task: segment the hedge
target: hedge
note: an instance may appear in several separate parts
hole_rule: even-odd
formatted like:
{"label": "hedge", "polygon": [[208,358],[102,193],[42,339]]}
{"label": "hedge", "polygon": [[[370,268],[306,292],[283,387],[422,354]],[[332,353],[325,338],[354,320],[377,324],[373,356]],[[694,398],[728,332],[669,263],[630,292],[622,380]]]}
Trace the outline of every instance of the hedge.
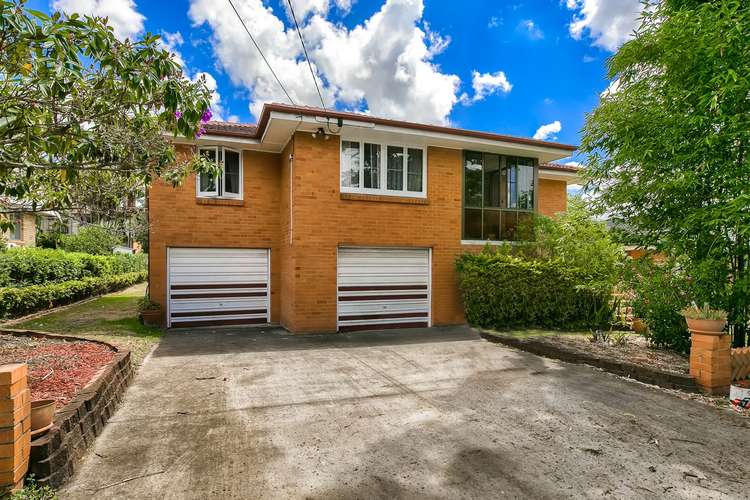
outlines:
{"label": "hedge", "polygon": [[19,287],[77,280],[89,277],[99,277],[110,276],[133,272],[140,272],[146,270],[146,255],[115,254],[111,255],[93,255],[82,253],[68,252],[61,250],[34,248],[18,248],[5,251],[0,253],[0,287],[12,286]]}
{"label": "hedge", "polygon": [[599,326],[602,322],[603,311],[609,310],[610,291],[606,288],[587,285],[582,272],[554,260],[531,260],[493,252],[483,252],[479,254],[465,254],[459,257],[456,263],[468,322],[474,325],[501,329],[511,327],[533,327],[563,329],[575,329]]}
{"label": "hedge", "polygon": [[96,277],[89,277],[81,279],[43,285],[35,285],[24,287],[10,287],[0,288],[0,318],[6,319],[21,316],[46,309],[71,303],[92,296],[119,290],[145,280],[147,276],[146,271],[141,271],[110,276]]}

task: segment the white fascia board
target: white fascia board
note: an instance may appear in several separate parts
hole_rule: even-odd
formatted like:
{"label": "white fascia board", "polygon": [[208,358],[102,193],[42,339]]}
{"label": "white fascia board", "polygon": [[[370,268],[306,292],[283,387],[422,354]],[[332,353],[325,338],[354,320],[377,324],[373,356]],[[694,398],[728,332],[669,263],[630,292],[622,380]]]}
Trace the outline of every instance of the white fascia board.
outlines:
{"label": "white fascia board", "polygon": [[516,143],[508,141],[487,139],[462,135],[377,124],[372,122],[344,119],[342,129],[340,133],[333,134],[325,128],[327,122],[338,129],[338,119],[319,116],[315,117],[275,111],[271,113],[266,131],[270,128],[270,124],[274,120],[296,122],[298,129],[308,131],[323,127],[327,133],[334,135],[353,136],[365,139],[368,134],[390,134],[405,138],[398,141],[429,146],[434,146],[452,149],[476,149],[490,152],[501,149],[507,154],[516,154],[534,157],[542,157],[546,161],[552,161],[570,156],[571,151],[551,147]]}
{"label": "white fascia board", "polygon": [[569,172],[557,171],[540,167],[539,170],[539,177],[542,179],[556,180],[560,181],[564,181],[568,184],[580,184],[582,180],[578,174],[579,173]]}

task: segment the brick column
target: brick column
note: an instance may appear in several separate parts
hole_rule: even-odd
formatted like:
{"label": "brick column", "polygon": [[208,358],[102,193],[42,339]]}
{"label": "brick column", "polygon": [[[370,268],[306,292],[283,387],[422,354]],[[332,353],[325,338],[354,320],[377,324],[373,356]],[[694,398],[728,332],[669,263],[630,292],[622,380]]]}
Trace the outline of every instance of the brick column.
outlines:
{"label": "brick column", "polygon": [[731,352],[730,335],[715,335],[692,332],[691,337],[690,368],[690,375],[694,377],[700,388],[706,393],[720,395],[728,393],[731,382]]}
{"label": "brick column", "polygon": [[0,366],[0,494],[22,488],[23,478],[28,468],[30,449],[30,426],[31,396],[27,384],[27,364],[10,364]]}

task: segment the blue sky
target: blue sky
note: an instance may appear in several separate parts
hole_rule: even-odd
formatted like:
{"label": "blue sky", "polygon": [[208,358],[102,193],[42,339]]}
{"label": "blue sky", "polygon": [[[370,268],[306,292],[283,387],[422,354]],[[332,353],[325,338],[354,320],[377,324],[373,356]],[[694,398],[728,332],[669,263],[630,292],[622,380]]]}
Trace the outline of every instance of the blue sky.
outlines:
{"label": "blue sky", "polygon": [[[637,23],[638,0],[462,0],[293,0],[328,105],[342,109],[362,111],[393,118],[449,124],[459,127],[576,143],[587,112],[593,109],[606,85],[606,60],[629,35]],[[263,101],[285,101],[283,94],[262,63],[226,0],[177,0],[163,1],[127,0],[31,0],[28,6],[42,10],[61,9],[108,16],[120,37],[139,37],[146,31],[165,35],[166,46],[184,60],[185,72],[191,79],[205,71],[218,92],[214,107],[220,118],[252,123]],[[233,0],[296,102],[319,106],[311,76],[303,60],[284,0]]]}

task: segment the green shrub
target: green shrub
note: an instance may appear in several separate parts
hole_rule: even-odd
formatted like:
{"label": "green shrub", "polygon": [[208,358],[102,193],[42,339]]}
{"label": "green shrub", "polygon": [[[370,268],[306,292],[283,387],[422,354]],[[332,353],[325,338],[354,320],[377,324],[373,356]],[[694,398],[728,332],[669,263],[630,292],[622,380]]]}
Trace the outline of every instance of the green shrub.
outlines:
{"label": "green shrub", "polygon": [[102,226],[94,225],[82,227],[78,234],[61,236],[60,247],[65,250],[71,252],[81,252],[96,255],[111,255],[115,246],[121,243],[121,239],[114,234],[108,229]]}
{"label": "green shrub", "polygon": [[38,230],[36,234],[36,247],[39,248],[55,249],[60,247],[61,245],[62,238],[64,234],[60,232],[47,232]]}
{"label": "green shrub", "polygon": [[12,287],[0,288],[0,318],[9,318],[21,316],[45,309],[67,304],[95,295],[103,294],[122,289],[145,280],[147,276],[146,271],[142,271],[115,275],[99,277],[88,277],[83,279],[43,285],[34,285],[20,288]]}
{"label": "green shrub", "polygon": [[0,286],[13,286],[17,287],[82,279],[88,277],[99,277],[146,270],[147,255],[114,254],[105,256],[80,253],[66,252],[62,250],[31,248],[17,248],[0,253]]}
{"label": "green shrub", "polygon": [[41,486],[36,481],[33,474],[30,474],[24,481],[24,487],[10,495],[10,500],[56,500],[57,498],[55,491],[48,485]]}
{"label": "green shrub", "polygon": [[525,259],[488,248],[478,254],[464,254],[457,259],[457,266],[467,319],[471,324],[487,327],[501,328],[514,327],[534,327],[568,329],[598,327],[602,321],[602,311],[612,311],[609,302],[611,291],[608,287],[585,284],[585,273],[558,260]]}
{"label": "green shrub", "polygon": [[684,318],[680,313],[695,297],[694,283],[677,262],[654,263],[651,259],[643,258],[631,262],[628,267],[625,280],[633,294],[632,305],[633,316],[643,319],[649,329],[645,335],[655,346],[673,349],[686,354],[690,350],[690,335]]}

